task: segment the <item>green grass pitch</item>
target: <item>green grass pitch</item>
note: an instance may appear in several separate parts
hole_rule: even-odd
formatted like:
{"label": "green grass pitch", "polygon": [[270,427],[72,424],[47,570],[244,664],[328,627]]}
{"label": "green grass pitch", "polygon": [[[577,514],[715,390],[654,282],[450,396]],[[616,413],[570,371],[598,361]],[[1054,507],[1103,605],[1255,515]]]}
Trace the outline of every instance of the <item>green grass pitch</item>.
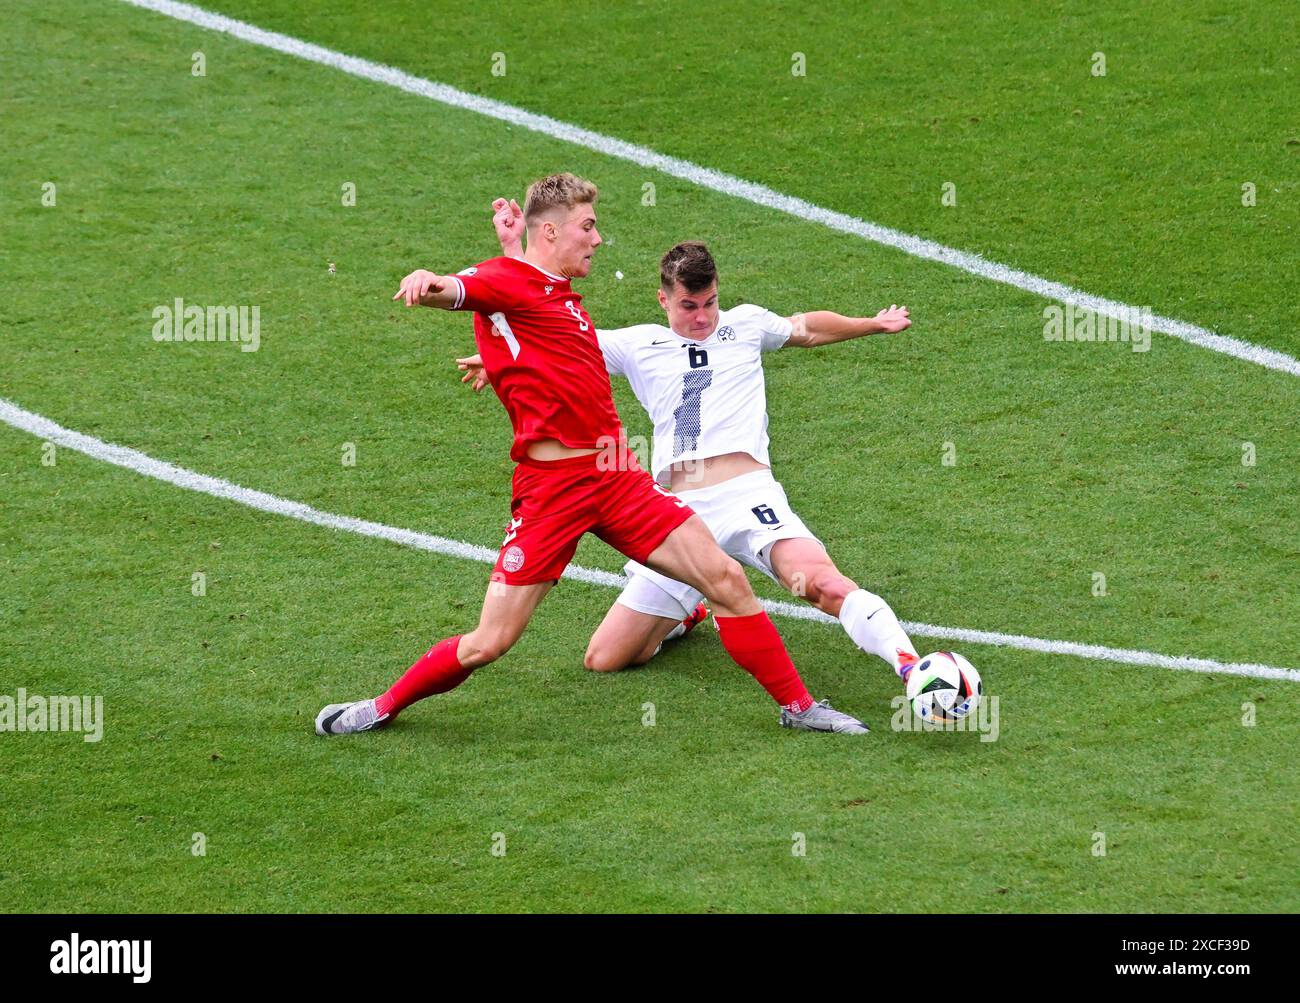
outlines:
{"label": "green grass pitch", "polygon": [[[721,264],[723,302],[860,314],[906,302],[915,322],[907,334],[767,357],[773,468],[845,573],[888,598],[903,619],[1233,661],[1300,666],[1300,395],[1296,378],[1154,334],[1150,350],[1044,340],[1044,300],[573,146],[110,0],[12,3],[0,41],[0,396],[81,432],[318,508],[495,548],[509,507],[508,425],[497,401],[465,392],[450,362],[472,346],[468,317],[398,309],[390,295],[411,268],[459,269],[494,253],[487,203],[562,168],[597,180],[605,245],[582,292],[598,325],[612,327],[656,318],[657,256],[678,239],[707,239]],[[0,911],[1297,911],[1297,684],[1191,673],[961,644],[1000,701],[1000,735],[898,733],[889,728],[896,679],[830,626],[777,621],[811,689],[874,726],[861,741],[782,731],[769,700],[705,629],[640,670],[602,678],[581,670],[581,655],[614,590],[564,581],[509,656],[381,733],[325,742],[310,727],[323,703],[378,693],[435,639],[474,625],[488,567],[260,513],[92,460],[0,423],[0,693],[102,694],[104,738],[0,732]],[[628,140],[1051,278],[1291,354],[1300,353],[1300,179],[1294,24],[1266,4],[1247,15],[1219,3],[1065,5],[819,4],[799,18],[724,1],[705,19],[694,4],[431,5],[410,0],[210,0],[209,9]],[[152,309],[175,300],[260,306],[260,348],[154,342]],[[589,539],[576,562],[614,572],[622,558]],[[615,395],[631,434],[650,430],[625,382]]]}

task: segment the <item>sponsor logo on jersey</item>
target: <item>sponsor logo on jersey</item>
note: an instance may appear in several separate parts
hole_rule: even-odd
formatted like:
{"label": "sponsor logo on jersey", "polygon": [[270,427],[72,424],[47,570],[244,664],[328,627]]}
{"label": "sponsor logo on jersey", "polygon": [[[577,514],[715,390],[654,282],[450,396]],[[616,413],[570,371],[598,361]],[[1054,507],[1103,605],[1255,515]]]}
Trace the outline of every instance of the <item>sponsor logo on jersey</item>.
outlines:
{"label": "sponsor logo on jersey", "polygon": [[504,570],[512,573],[517,572],[524,566],[525,560],[525,555],[523,549],[516,545],[510,547],[505,553],[502,564]]}
{"label": "sponsor logo on jersey", "polygon": [[477,270],[477,266],[472,266],[458,272],[457,275],[462,276],[472,276],[476,274]]}
{"label": "sponsor logo on jersey", "polygon": [[735,340],[736,334],[733,328],[729,325],[725,325],[717,330],[717,337],[719,341],[728,341]]}
{"label": "sponsor logo on jersey", "polygon": [[549,284],[548,284],[544,286],[544,294],[549,295],[553,292],[554,286]]}

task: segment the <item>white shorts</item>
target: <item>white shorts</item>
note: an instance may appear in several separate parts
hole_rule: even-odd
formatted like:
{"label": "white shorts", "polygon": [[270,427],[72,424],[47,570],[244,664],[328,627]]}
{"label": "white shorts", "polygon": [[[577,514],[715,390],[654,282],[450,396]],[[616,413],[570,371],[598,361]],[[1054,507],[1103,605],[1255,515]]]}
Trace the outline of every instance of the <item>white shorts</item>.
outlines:
{"label": "white shorts", "polygon": [[[784,490],[768,470],[759,470],[733,478],[716,485],[676,494],[704,521],[723,551],[742,563],[758,569],[777,581],[770,559],[772,546],[781,539],[809,539],[822,545],[790,507]],[[628,561],[623,570],[630,580],[616,601],[636,611],[672,619],[686,619],[704,596],[693,587],[665,576],[635,561]]]}

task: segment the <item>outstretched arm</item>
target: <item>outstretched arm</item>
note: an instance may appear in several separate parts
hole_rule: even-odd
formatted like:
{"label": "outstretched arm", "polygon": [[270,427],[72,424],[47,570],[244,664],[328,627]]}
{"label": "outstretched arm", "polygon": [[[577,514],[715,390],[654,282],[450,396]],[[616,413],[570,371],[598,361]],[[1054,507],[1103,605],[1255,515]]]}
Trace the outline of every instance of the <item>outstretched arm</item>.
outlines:
{"label": "outstretched arm", "polygon": [[523,213],[516,201],[498,198],[491,203],[494,214],[492,219],[495,230],[502,247],[502,253],[508,257],[520,257],[523,253],[522,239],[524,230]]}
{"label": "outstretched arm", "polygon": [[905,306],[894,305],[871,318],[858,318],[848,317],[829,311],[813,311],[788,318],[794,326],[794,330],[784,347],[817,347],[877,333],[892,333],[905,330],[911,323],[908,310]]}
{"label": "outstretched arm", "polygon": [[418,305],[447,309],[451,309],[456,300],[457,294],[456,282],[426,270],[417,270],[405,276],[392,300],[402,300],[407,307]]}

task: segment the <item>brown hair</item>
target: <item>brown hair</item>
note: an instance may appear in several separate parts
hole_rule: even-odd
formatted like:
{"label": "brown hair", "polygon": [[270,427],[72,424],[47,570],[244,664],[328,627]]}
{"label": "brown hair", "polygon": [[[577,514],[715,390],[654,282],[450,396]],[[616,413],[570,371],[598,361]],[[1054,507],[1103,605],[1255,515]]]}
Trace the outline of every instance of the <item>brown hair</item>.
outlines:
{"label": "brown hair", "polygon": [[524,209],[525,226],[533,224],[539,216],[552,209],[563,207],[569,210],[580,204],[594,204],[598,198],[598,189],[594,184],[565,171],[536,181],[527,188]]}
{"label": "brown hair", "polygon": [[705,289],[717,279],[717,270],[715,261],[704,243],[697,241],[686,241],[678,244],[665,253],[661,260],[661,284],[665,292],[671,292],[679,282],[688,293],[697,293]]}

